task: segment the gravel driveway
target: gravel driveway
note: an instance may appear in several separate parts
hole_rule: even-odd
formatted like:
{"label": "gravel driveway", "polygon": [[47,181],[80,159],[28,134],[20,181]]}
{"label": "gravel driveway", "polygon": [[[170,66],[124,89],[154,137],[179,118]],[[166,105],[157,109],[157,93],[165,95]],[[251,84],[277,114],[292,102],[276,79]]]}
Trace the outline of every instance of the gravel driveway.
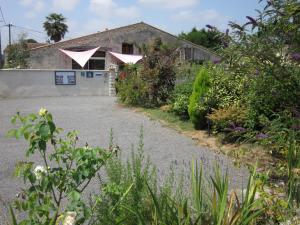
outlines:
{"label": "gravel driveway", "polygon": [[[122,156],[127,157],[130,152],[132,144],[137,145],[141,126],[143,126],[144,132],[145,153],[150,157],[159,170],[159,173],[162,177],[169,169],[171,163],[177,164],[179,168],[186,167],[189,161],[194,158],[203,163],[205,174],[210,174],[217,160],[224,171],[228,170],[230,177],[230,187],[236,188],[247,183],[248,170],[244,168],[235,168],[227,157],[217,154],[203,147],[197,146],[193,140],[180,134],[173,130],[162,126],[159,122],[151,120],[144,115],[132,112],[130,109],[125,109],[119,106],[115,102],[116,98],[108,97],[45,97],[43,98],[11,99],[0,100],[0,155],[0,198],[6,202],[12,200],[17,192],[22,188],[23,182],[12,177],[16,162],[24,159],[24,149],[26,143],[5,137],[6,132],[13,126],[10,123],[10,117],[18,111],[22,113],[28,113],[37,112],[42,107],[47,108],[53,115],[57,125],[67,130],[71,130],[75,129],[80,132],[79,137],[82,144],[89,143],[89,145],[96,145],[102,147],[108,147],[110,129],[113,128],[115,143],[119,145],[122,151]],[[91,184],[90,190],[97,190],[98,186],[96,182]],[[0,224],[3,224],[3,215],[0,202]],[[34,157],[30,160],[37,162],[41,161]]]}

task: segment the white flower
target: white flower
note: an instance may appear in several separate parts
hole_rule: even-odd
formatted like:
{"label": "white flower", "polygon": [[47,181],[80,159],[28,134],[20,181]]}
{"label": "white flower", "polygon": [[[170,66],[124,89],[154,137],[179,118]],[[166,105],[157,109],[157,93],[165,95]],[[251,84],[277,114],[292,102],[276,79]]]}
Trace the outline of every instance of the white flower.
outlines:
{"label": "white flower", "polygon": [[42,107],[39,111],[39,115],[41,116],[45,116],[47,112],[47,109],[43,108]]}
{"label": "white flower", "polygon": [[41,180],[42,176],[46,173],[46,170],[43,166],[39,165],[35,167],[34,172],[35,175],[37,180]]}
{"label": "white flower", "polygon": [[75,225],[76,219],[75,221],[77,213],[75,212],[67,212],[63,222],[63,225]]}

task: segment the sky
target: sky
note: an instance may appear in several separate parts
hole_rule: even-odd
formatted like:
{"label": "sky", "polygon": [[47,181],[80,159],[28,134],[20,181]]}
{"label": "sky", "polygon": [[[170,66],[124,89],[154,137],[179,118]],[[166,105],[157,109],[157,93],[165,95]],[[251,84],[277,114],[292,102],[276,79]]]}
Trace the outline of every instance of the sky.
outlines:
{"label": "sky", "polygon": [[[0,0],[0,4],[6,24],[11,23],[16,26],[12,26],[12,40],[17,41],[21,33],[25,33],[28,38],[32,38],[40,42],[44,42],[48,39],[42,25],[46,16],[50,13],[62,13],[67,19],[67,24],[69,28],[69,32],[65,35],[65,39],[69,39],[80,36],[121,26],[137,23],[142,21],[176,35],[182,32],[189,32],[193,27],[202,28],[209,24],[217,27],[224,31],[227,27],[228,21],[232,21],[242,23],[246,21],[246,16],[254,16],[258,14],[254,10],[262,7],[257,0]],[[2,49],[8,44],[8,28],[2,20],[0,27],[2,42]]]}

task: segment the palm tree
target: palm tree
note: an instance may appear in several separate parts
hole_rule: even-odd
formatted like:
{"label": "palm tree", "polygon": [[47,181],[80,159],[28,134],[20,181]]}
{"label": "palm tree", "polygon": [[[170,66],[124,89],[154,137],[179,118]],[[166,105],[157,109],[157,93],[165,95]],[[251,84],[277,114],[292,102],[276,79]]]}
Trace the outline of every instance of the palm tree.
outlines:
{"label": "palm tree", "polygon": [[61,14],[51,13],[46,17],[46,21],[43,24],[43,26],[47,34],[50,38],[50,40],[52,40],[55,42],[57,42],[64,38],[65,33],[68,32],[68,26],[64,23],[66,22],[66,18]]}

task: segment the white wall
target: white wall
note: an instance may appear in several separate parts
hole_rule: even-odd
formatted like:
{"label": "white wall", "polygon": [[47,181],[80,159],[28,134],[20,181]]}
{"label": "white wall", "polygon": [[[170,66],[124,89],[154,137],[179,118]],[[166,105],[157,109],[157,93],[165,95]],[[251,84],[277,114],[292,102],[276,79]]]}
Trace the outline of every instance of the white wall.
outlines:
{"label": "white wall", "polygon": [[[55,85],[55,70],[0,70],[0,98],[8,98],[31,97],[58,96],[79,96],[88,95],[109,96],[109,71],[101,71],[104,75],[100,77],[88,78],[81,76],[81,71],[76,71],[76,85]],[[62,69],[57,71],[63,71]]]}

